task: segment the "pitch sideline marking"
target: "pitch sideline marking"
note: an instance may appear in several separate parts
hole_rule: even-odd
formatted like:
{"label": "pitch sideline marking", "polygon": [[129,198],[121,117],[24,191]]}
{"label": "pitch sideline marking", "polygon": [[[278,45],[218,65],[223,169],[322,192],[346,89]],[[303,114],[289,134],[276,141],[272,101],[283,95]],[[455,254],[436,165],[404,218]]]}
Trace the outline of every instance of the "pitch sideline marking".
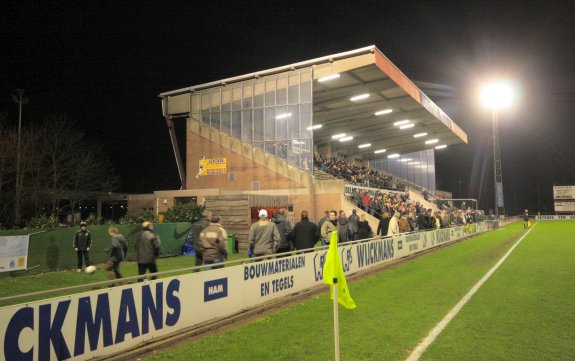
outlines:
{"label": "pitch sideline marking", "polygon": [[492,268],[476,283],[470,291],[466,294],[430,332],[419,344],[405,361],[417,361],[428,347],[434,342],[437,337],[458,313],[462,308],[480,288],[500,266],[520,243],[538,223],[537,222],[530,228]]}

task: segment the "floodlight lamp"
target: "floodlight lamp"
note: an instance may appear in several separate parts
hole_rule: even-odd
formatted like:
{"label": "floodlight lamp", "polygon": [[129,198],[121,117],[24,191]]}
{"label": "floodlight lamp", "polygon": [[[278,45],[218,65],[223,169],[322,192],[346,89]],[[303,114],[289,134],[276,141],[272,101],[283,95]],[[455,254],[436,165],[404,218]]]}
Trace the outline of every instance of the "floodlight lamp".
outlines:
{"label": "floodlight lamp", "polygon": [[388,155],[388,159],[389,158],[391,159],[400,157],[400,154],[396,153]]}
{"label": "floodlight lamp", "polygon": [[318,82],[324,82],[340,78],[340,74],[339,73],[335,73],[333,74],[332,74],[322,77],[318,79]]}
{"label": "floodlight lamp", "polygon": [[391,109],[383,109],[385,110],[381,110],[374,113],[374,115],[379,116],[388,114],[393,112],[393,110]]}
{"label": "floodlight lamp", "polygon": [[415,138],[423,137],[428,135],[428,133],[424,132],[420,133],[418,133],[412,136]]}
{"label": "floodlight lamp", "polygon": [[332,139],[338,139],[342,138],[346,136],[346,133],[339,133],[341,134],[336,134],[332,136]]}
{"label": "floodlight lamp", "polygon": [[414,127],[414,123],[408,123],[410,124],[405,124],[400,126],[399,128],[403,130],[404,129],[408,129]]}
{"label": "floodlight lamp", "polygon": [[447,147],[447,145],[443,144],[444,145],[439,145],[434,148],[436,149],[443,149]]}
{"label": "floodlight lamp", "polygon": [[345,136],[347,137],[343,137],[339,139],[340,142],[344,142],[349,141],[353,139],[353,136]]}
{"label": "floodlight lamp", "polygon": [[438,142],[438,139],[432,139],[425,141],[425,144],[429,145],[430,144],[434,144]]}
{"label": "floodlight lamp", "polygon": [[366,94],[362,94],[355,96],[351,97],[350,100],[353,101],[357,101],[365,99],[369,97],[371,95],[368,93],[364,93]]}
{"label": "floodlight lamp", "polygon": [[512,103],[514,96],[514,92],[513,88],[509,84],[501,82],[497,82],[484,86],[481,91],[481,97],[483,105],[493,110],[496,110],[504,108],[508,106]]}
{"label": "floodlight lamp", "polygon": [[306,128],[306,130],[314,130],[322,128],[322,124],[317,124]]}
{"label": "floodlight lamp", "polygon": [[397,121],[392,124],[395,126],[399,126],[410,123],[410,120],[400,120],[402,121]]}
{"label": "floodlight lamp", "polygon": [[374,151],[374,154],[378,154],[386,152],[386,149],[381,149]]}
{"label": "floodlight lamp", "polygon": [[291,113],[284,113],[280,114],[276,116],[276,120],[279,120],[288,118],[293,114]]}
{"label": "floodlight lamp", "polygon": [[371,147],[371,143],[364,143],[366,144],[362,144],[357,147],[361,149],[364,148]]}

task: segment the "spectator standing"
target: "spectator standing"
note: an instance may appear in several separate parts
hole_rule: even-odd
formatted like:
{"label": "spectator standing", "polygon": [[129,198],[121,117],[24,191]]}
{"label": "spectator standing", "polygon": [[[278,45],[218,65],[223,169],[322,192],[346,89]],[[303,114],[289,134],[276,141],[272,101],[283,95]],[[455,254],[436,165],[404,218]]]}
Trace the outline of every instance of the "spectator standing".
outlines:
{"label": "spectator standing", "polygon": [[395,212],[389,223],[388,231],[387,236],[391,236],[399,234],[399,222],[400,214],[397,210]]}
{"label": "spectator standing", "polygon": [[318,226],[314,223],[309,221],[308,214],[307,210],[303,210],[301,214],[301,218],[300,222],[296,223],[292,231],[291,236],[294,246],[296,250],[310,249],[314,247],[316,242],[318,238]]}
{"label": "spectator standing", "polygon": [[337,217],[337,211],[333,210],[329,212],[329,219],[325,222],[323,224],[321,228],[321,237],[322,245],[329,245],[331,237],[331,233],[334,231],[338,231],[338,226],[337,228],[338,221],[336,217]]}
{"label": "spectator standing", "polygon": [[352,238],[352,233],[353,231],[348,218],[346,216],[345,212],[342,210],[340,210],[338,220],[337,218],[338,226],[338,242],[340,243],[344,243],[350,241]]}
{"label": "spectator standing", "polygon": [[362,239],[360,238],[359,237],[359,222],[360,218],[358,217],[355,209],[353,209],[351,214],[349,218],[350,226],[351,231],[352,229],[352,240]]}
{"label": "spectator standing", "polygon": [[258,257],[258,256],[269,255],[276,253],[279,246],[280,239],[281,237],[275,224],[267,219],[268,215],[267,210],[263,209],[259,211],[259,221],[255,222],[250,228],[248,239],[250,251],[252,255]]}
{"label": "spectator standing", "polygon": [[388,235],[388,231],[390,220],[390,216],[388,211],[384,212],[382,217],[379,222],[377,230],[377,235],[380,236],[386,236]]}
{"label": "spectator standing", "polygon": [[[203,260],[202,256],[200,240],[200,235],[203,230],[210,225],[210,220],[212,217],[212,212],[204,210],[202,213],[201,218],[194,223],[190,232],[189,233],[189,237],[193,246],[195,250],[195,260],[196,258],[195,266],[199,266],[203,264]],[[200,270],[198,269],[193,271],[196,272]]]}
{"label": "spectator standing", "polygon": [[373,237],[373,233],[368,221],[367,220],[365,214],[362,214],[358,223],[358,238],[356,239],[365,239]]}
{"label": "spectator standing", "polygon": [[407,233],[411,232],[411,228],[407,219],[407,213],[405,212],[403,212],[399,220],[398,225],[399,229],[399,233]]}
{"label": "spectator standing", "polygon": [[111,237],[111,244],[109,249],[110,255],[109,259],[105,267],[107,273],[108,279],[112,280],[115,279],[121,279],[122,276],[119,270],[120,263],[124,260],[127,254],[128,249],[125,237],[118,231],[117,227],[112,226],[108,228],[108,233]]}
{"label": "spectator standing", "polygon": [[418,214],[416,222],[418,230],[421,231],[422,231],[427,229],[426,210],[423,208],[421,213]]}
{"label": "spectator standing", "polygon": [[528,209],[525,209],[524,211],[523,218],[524,224],[524,228],[528,228],[529,216]]}
{"label": "spectator standing", "polygon": [[[142,231],[137,240],[136,244],[137,252],[138,274],[143,276],[148,269],[152,273],[157,273],[158,271],[156,260],[160,253],[160,240],[153,230],[153,223],[146,221],[141,224]],[[156,276],[152,276],[151,279],[156,279]],[[142,277],[139,281],[143,281]]]}
{"label": "spectator standing", "polygon": [[92,264],[90,263],[89,252],[91,247],[92,241],[90,232],[87,230],[87,226],[86,222],[82,221],[80,223],[80,230],[77,231],[74,238],[73,247],[76,252],[77,256],[77,272],[82,272],[82,259],[83,257],[86,267]]}
{"label": "spectator standing", "polygon": [[[224,228],[220,224],[220,216],[212,216],[209,225],[200,232],[200,248],[202,255],[203,264],[211,264],[222,263],[228,257],[227,246],[227,233]],[[205,270],[223,268],[223,265],[213,265],[215,266],[206,267]]]}
{"label": "spectator standing", "polygon": [[[324,215],[324,217],[319,220],[318,225],[318,230],[321,232],[322,227],[325,222],[329,220],[329,216],[330,212],[327,210],[325,210]],[[321,238],[321,233],[320,236]]]}
{"label": "spectator standing", "polygon": [[364,210],[364,211],[369,212],[369,208],[371,200],[371,199],[370,195],[368,191],[365,191],[362,196],[362,203]]}
{"label": "spectator standing", "polygon": [[278,248],[277,253],[282,253],[291,251],[293,247],[292,244],[291,239],[289,236],[293,228],[291,223],[285,216],[286,211],[285,208],[281,208],[278,213],[274,217],[273,221],[276,226],[280,236],[280,240]]}

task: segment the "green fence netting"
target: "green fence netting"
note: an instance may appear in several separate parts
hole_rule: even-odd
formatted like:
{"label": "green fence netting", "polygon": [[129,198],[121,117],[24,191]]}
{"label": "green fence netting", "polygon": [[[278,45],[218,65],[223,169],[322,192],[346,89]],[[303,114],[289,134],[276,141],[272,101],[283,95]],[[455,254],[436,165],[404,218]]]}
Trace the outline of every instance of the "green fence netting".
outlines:
{"label": "green fence netting", "polygon": [[[28,253],[28,271],[13,271],[18,273],[34,274],[75,268],[77,263],[77,257],[73,247],[74,235],[79,228],[72,227],[68,228],[60,228],[43,231],[39,230],[20,230],[16,232],[1,231],[0,235],[5,236],[20,234],[30,234]],[[161,257],[181,255],[182,249],[188,233],[191,228],[191,223],[160,223],[154,224],[154,230],[161,240]],[[110,225],[92,225],[87,227],[92,236],[92,246],[90,252],[90,259],[92,263],[99,264],[106,262],[109,254],[104,250],[110,246],[110,237],[107,231]],[[135,245],[142,228],[137,225],[115,225],[126,238],[128,246],[127,260],[135,260],[136,256]],[[12,272],[2,272],[0,277],[10,274]]]}

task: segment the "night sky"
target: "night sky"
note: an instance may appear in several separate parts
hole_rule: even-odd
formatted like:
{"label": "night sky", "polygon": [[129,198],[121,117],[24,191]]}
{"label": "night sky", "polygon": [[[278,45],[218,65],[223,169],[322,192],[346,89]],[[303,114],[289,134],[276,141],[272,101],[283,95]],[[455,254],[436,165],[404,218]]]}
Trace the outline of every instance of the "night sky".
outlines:
{"label": "night sky", "polygon": [[64,114],[78,124],[94,142],[105,144],[108,155],[122,179],[122,192],[137,193],[179,188],[178,176],[167,130],[161,112],[159,93],[368,46],[375,45],[467,132],[470,144],[451,146],[436,155],[438,189],[451,191],[455,197],[479,198],[481,207],[488,210],[493,204],[493,176],[490,111],[481,107],[478,92],[483,83],[497,76],[515,80],[521,90],[520,97],[512,108],[499,112],[504,190],[507,213],[515,213],[524,208],[552,212],[552,184],[575,184],[575,1],[520,2],[516,1],[406,1],[348,2],[325,1],[289,2],[222,1],[186,2],[143,1],[106,3],[97,1],[90,4],[26,1],[4,3],[0,15],[0,113],[5,114],[10,124],[17,125],[17,104],[11,99],[17,88],[23,88],[30,102],[23,107],[23,124],[38,122],[47,114]]}

